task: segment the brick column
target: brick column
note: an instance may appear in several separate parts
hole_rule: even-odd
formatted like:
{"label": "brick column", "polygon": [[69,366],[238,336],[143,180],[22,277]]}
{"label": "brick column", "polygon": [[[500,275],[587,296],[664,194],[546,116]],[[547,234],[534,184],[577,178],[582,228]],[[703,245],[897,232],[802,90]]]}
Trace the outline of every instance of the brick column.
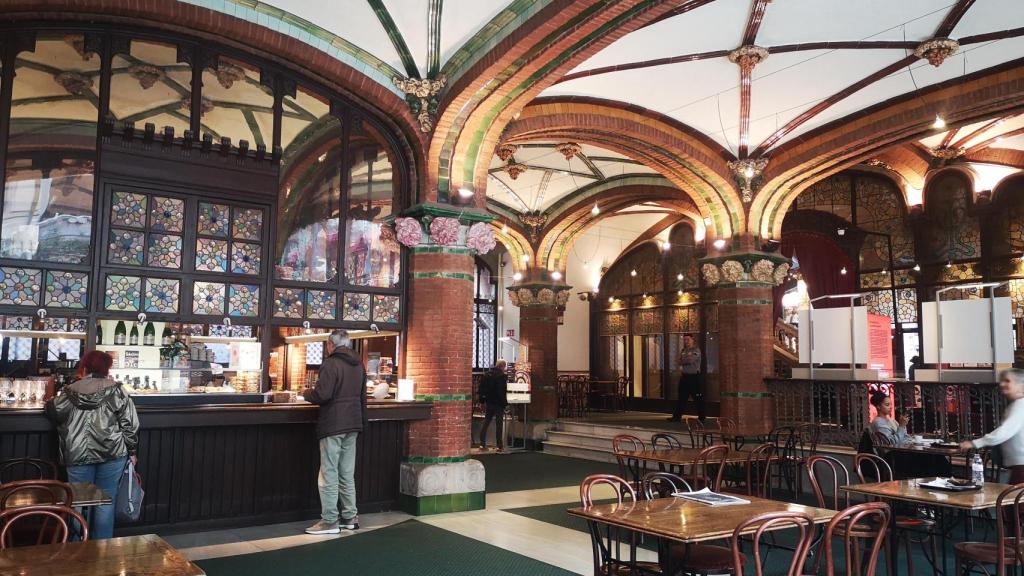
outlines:
{"label": "brick column", "polygon": [[754,253],[732,254],[702,260],[702,273],[705,284],[713,289],[712,298],[718,302],[720,414],[746,427],[762,423],[764,433],[774,428],[775,415],[772,401],[768,394],[765,379],[773,374],[773,360],[774,324],[772,298],[772,288],[784,279],[789,269],[788,260],[776,254]]}
{"label": "brick column", "polygon": [[531,402],[530,407],[532,420],[551,420],[557,418],[557,360],[558,356],[557,335],[559,308],[564,306],[572,287],[549,279],[547,270],[533,270],[525,275],[530,279],[508,288],[510,301],[520,308],[519,328],[520,332],[520,343],[528,349],[528,360],[531,370]]}

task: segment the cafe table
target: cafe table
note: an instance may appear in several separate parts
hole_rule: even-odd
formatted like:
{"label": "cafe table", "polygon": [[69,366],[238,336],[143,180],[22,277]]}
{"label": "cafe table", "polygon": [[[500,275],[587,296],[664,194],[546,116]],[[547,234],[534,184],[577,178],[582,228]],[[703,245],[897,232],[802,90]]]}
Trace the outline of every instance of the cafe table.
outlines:
{"label": "cafe table", "polygon": [[205,572],[159,537],[150,534],[101,540],[12,548],[0,551],[0,576],[94,576],[104,574],[132,574],[150,576],[205,576]]}
{"label": "cafe table", "polygon": [[[81,482],[70,483],[72,490],[72,500],[71,507],[88,508],[112,503],[112,499],[106,493],[93,483]],[[52,503],[43,490],[20,491],[14,497],[7,501],[6,508],[12,508]],[[4,494],[4,490],[0,488],[0,500]]]}
{"label": "cafe table", "polygon": [[[689,467],[704,449],[698,448],[684,448],[678,449],[622,451],[616,454],[620,457],[637,462],[652,462],[682,468]],[[750,452],[730,450],[724,460],[724,464],[742,464],[746,462]],[[630,465],[628,466],[638,485],[645,470],[646,466],[642,467],[638,465]]]}
{"label": "cafe table", "polygon": [[[949,465],[949,472],[952,473],[953,467],[953,458],[963,454],[963,450],[958,445],[934,446],[927,443],[923,444],[910,442],[894,445],[880,445],[875,447],[880,451],[891,456],[890,458],[894,474],[898,477],[905,476],[899,472],[900,467],[896,461],[899,454],[916,454],[938,456],[945,458]],[[932,471],[918,469],[917,475],[925,473],[931,473]],[[965,469],[965,473],[969,474],[969,469]]]}

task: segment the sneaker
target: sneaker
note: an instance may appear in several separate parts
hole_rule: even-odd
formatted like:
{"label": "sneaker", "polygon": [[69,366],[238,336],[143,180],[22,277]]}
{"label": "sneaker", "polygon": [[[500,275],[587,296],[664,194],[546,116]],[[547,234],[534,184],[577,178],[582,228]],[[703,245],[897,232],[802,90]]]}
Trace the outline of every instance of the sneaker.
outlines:
{"label": "sneaker", "polygon": [[317,535],[338,534],[340,531],[338,523],[329,523],[322,520],[305,530],[307,534]]}
{"label": "sneaker", "polygon": [[337,525],[339,529],[350,530],[358,530],[360,527],[358,517],[354,517],[350,519],[342,519],[340,523]]}

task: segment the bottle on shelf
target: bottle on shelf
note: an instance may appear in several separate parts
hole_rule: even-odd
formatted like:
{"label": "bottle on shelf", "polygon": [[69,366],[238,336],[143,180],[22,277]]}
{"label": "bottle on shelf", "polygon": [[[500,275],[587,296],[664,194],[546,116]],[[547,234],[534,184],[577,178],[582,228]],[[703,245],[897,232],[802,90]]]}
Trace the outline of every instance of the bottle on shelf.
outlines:
{"label": "bottle on shelf", "polygon": [[133,324],[130,332],[129,341],[129,345],[133,346],[137,346],[139,343],[139,334],[138,330],[137,325]]}
{"label": "bottle on shelf", "polygon": [[155,346],[155,328],[152,322],[147,322],[144,332],[143,343],[146,346]]}
{"label": "bottle on shelf", "polygon": [[162,346],[168,346],[172,343],[173,339],[172,333],[170,329],[169,325],[165,325],[162,333],[161,342]]}
{"label": "bottle on shelf", "polygon": [[96,336],[96,344],[98,345],[102,345],[103,343],[103,335],[102,328],[101,324],[97,323]]}
{"label": "bottle on shelf", "polygon": [[127,333],[124,321],[118,321],[118,322],[115,328],[114,345],[124,345],[126,342],[126,337]]}

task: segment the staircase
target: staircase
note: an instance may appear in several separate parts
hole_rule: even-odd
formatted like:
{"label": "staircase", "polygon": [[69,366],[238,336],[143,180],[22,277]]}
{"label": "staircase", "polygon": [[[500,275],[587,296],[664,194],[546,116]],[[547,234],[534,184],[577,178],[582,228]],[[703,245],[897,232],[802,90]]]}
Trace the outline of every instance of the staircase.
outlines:
{"label": "staircase", "polygon": [[[641,427],[618,424],[612,422],[559,420],[547,431],[543,449],[547,454],[613,463],[617,462],[612,450],[612,439],[618,434],[629,434],[639,438],[649,445],[651,436],[660,432],[669,433],[684,441],[688,439],[687,432],[678,427],[661,429],[650,427]],[[651,414],[652,420],[665,420],[666,414]]]}

